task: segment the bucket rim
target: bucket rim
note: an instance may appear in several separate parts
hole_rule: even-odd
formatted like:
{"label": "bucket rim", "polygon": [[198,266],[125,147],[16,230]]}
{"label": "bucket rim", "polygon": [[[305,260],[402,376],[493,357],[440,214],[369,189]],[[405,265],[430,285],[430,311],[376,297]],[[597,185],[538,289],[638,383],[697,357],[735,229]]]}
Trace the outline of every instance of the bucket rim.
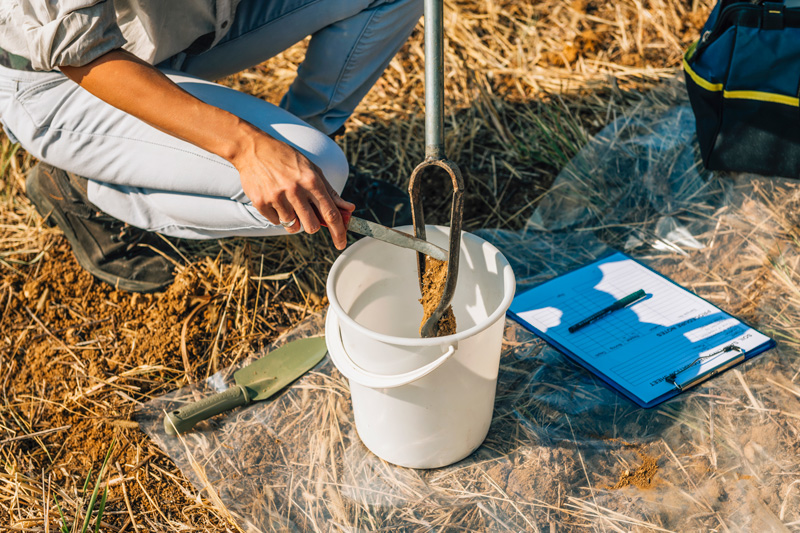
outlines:
{"label": "bucket rim", "polygon": [[[445,336],[429,338],[399,337],[380,333],[365,327],[357,322],[347,314],[339,303],[335,293],[334,283],[338,276],[340,270],[348,257],[358,253],[361,248],[379,243],[375,238],[366,237],[347,248],[335,261],[328,275],[326,286],[330,306],[340,320],[361,333],[384,343],[402,346],[426,347],[448,345],[473,336],[493,325],[500,318],[505,315],[515,294],[516,280],[513,271],[509,262],[502,252],[490,242],[466,231],[461,231],[462,242],[466,239],[480,245],[488,245],[497,256],[500,262],[505,294],[502,300],[495,310],[487,317],[485,321],[466,330]],[[449,236],[449,227],[434,225],[426,225],[426,229],[439,231]],[[406,228],[413,229],[412,225],[393,228],[402,231]]]}

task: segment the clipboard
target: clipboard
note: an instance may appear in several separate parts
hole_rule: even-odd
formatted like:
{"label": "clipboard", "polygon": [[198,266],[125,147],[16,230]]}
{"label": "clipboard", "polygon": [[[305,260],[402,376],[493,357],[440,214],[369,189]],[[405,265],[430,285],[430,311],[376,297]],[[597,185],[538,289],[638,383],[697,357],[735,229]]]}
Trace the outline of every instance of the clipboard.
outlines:
{"label": "clipboard", "polygon": [[[508,311],[509,316],[601,379],[608,385],[642,407],[649,408],[677,395],[775,346],[774,340],[669,279],[621,252],[614,253],[543,283],[515,297]],[[604,315],[579,329],[570,328],[628,295],[643,289],[646,296]]]}

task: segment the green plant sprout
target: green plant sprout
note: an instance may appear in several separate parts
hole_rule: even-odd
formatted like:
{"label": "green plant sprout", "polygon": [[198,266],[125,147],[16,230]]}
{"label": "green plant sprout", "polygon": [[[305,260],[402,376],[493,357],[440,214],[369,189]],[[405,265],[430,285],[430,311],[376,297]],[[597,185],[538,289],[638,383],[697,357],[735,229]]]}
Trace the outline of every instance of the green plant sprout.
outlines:
{"label": "green plant sprout", "polygon": [[[80,533],[86,533],[89,529],[89,524],[97,502],[97,498],[104,473],[114,447],[116,441],[113,440],[107,452],[96,480],[94,488],[86,509],[83,523],[80,530],[76,530],[79,514],[76,509],[73,522],[72,527],[68,527],[66,518],[61,506],[55,493],[53,495],[60,516],[61,522],[60,533],[73,533],[77,531]],[[108,485],[106,485],[100,500],[95,522],[94,533],[98,533],[105,508],[108,492]],[[85,481],[81,492],[85,495],[92,473],[91,467]]]}

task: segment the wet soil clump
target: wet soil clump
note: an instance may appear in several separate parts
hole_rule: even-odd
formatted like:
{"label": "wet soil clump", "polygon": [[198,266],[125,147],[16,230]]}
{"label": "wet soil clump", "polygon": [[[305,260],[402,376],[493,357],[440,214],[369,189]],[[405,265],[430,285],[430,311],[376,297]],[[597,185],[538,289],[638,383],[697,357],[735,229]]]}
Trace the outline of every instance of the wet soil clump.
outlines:
{"label": "wet soil clump", "polygon": [[[424,315],[420,327],[420,333],[421,335],[422,326],[432,315],[441,300],[444,291],[447,274],[447,262],[434,259],[426,255],[426,263],[425,272],[423,277],[422,298],[419,300],[423,307]],[[445,312],[439,320],[435,329],[435,336],[444,336],[456,333],[456,321],[452,307],[449,305]]]}
{"label": "wet soil clump", "polygon": [[621,473],[618,482],[608,488],[613,489],[620,489],[632,485],[641,489],[648,489],[653,487],[658,470],[658,458],[654,457],[642,452],[638,452],[642,460],[642,464],[633,470],[626,470]]}

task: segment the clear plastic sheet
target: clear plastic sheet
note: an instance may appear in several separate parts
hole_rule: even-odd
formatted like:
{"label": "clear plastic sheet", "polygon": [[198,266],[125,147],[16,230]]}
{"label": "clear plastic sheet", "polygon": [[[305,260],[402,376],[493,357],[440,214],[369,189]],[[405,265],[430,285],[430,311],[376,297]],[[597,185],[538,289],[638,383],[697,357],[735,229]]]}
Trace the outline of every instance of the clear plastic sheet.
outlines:
{"label": "clear plastic sheet", "polygon": [[[493,423],[485,443],[467,459],[445,468],[425,472],[395,467],[373,456],[359,441],[352,420],[347,383],[327,359],[278,398],[219,416],[178,440],[163,434],[162,414],[182,401],[226,388],[232,380],[232,368],[219,373],[197,388],[186,387],[147,404],[138,415],[142,427],[206,496],[219,503],[245,531],[800,531],[800,240],[800,183],[745,175],[717,175],[704,172],[695,149],[693,116],[686,105],[662,115],[618,119],[594,138],[564,170],[521,232],[481,231],[479,235],[501,247],[513,264],[521,290],[586,263],[612,247],[626,252],[777,339],[778,347],[652,409],[640,409],[512,321],[507,321]],[[310,317],[279,342],[324,333],[323,317]]]}

